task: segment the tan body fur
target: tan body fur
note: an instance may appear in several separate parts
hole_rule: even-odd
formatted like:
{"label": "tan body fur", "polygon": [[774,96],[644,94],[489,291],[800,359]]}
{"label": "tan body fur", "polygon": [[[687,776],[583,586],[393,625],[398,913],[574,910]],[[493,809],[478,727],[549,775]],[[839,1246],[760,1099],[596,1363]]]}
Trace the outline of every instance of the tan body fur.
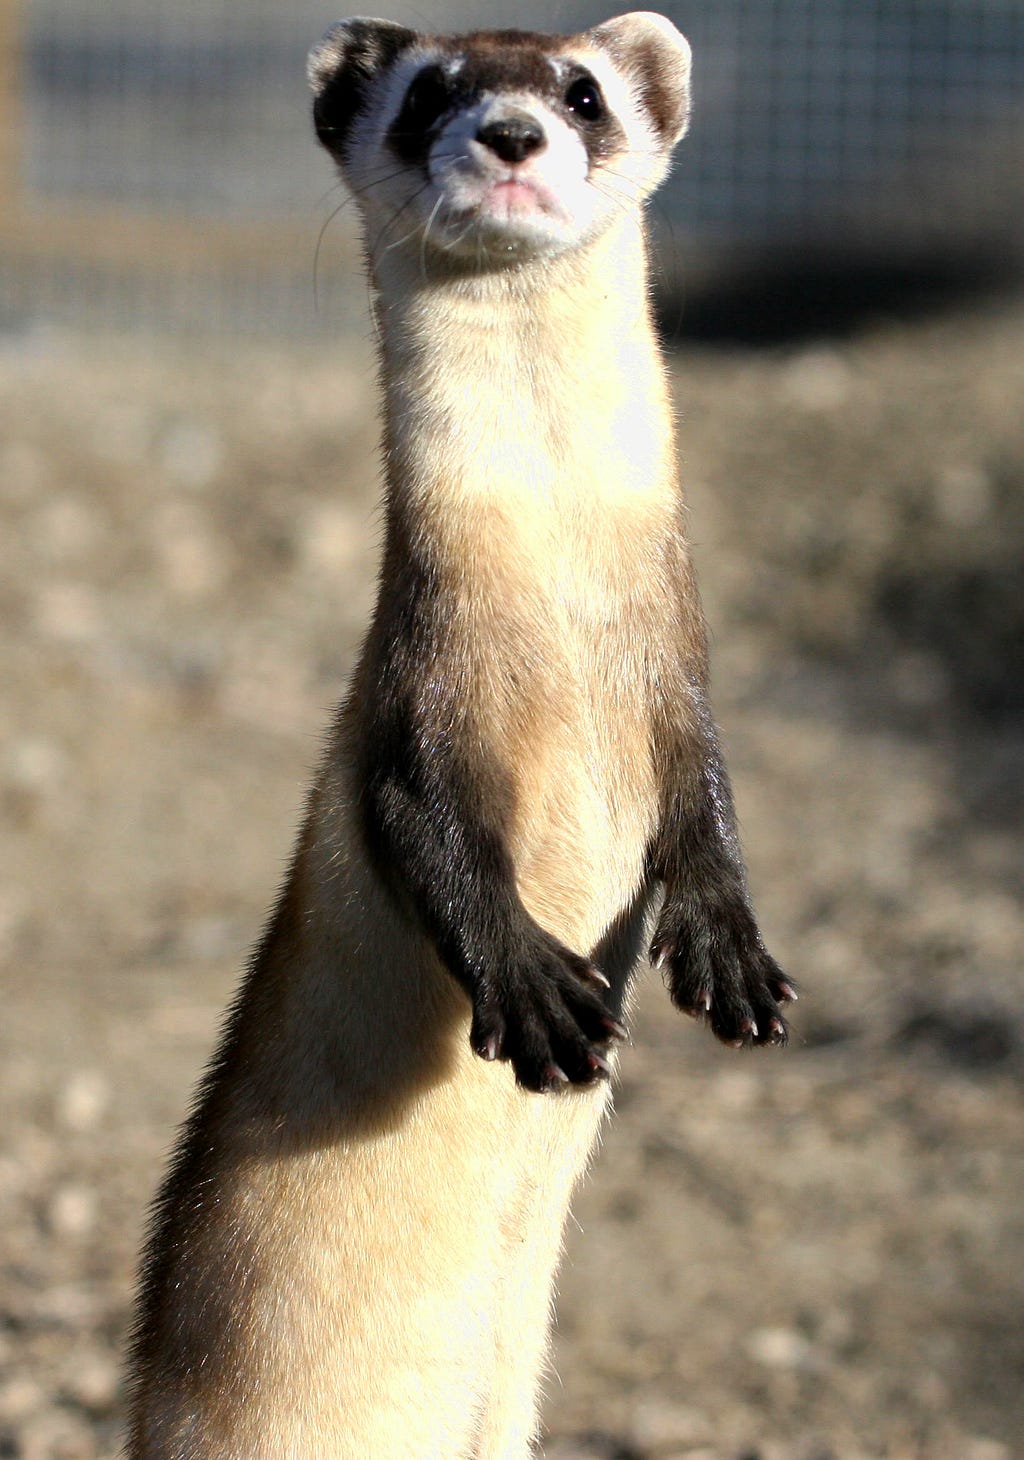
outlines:
{"label": "tan body fur", "polygon": [[[286,889],[239,999],[158,1208],[136,1350],[130,1460],[527,1460],[534,1439],[554,1273],[570,1196],[589,1159],[610,1098],[607,1080],[540,1095],[517,1085],[506,1062],[481,1060],[469,1045],[470,1001],[415,918],[401,915],[367,848],[361,821],[360,749],[374,733],[369,693],[387,629],[380,610],[330,745]],[[501,777],[515,885],[529,914],[570,948],[594,954],[611,981],[610,1009],[621,1012],[645,934],[653,886],[648,857],[664,804],[657,750],[669,687],[678,702],[680,656],[704,682],[703,628],[682,538],[667,385],[649,318],[643,232],[631,207],[584,244],[522,271],[422,275],[415,252],[383,251],[371,260],[379,298],[387,476],[394,509],[435,573],[451,612],[443,663],[420,672],[458,679],[450,736]],[[394,595],[403,569],[401,551],[385,554],[380,603]]]}

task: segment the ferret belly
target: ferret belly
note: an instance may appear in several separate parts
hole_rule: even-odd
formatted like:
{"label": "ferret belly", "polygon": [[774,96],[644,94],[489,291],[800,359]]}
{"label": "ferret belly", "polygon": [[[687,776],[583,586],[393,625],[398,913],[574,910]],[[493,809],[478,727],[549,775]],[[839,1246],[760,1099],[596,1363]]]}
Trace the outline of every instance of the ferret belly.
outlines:
{"label": "ferret belly", "polygon": [[506,834],[519,892],[528,911],[542,926],[580,954],[591,951],[608,928],[634,902],[645,881],[647,852],[658,821],[660,795],[653,752],[646,665],[631,652],[632,637],[627,624],[602,621],[599,615],[578,618],[561,606],[547,618],[542,638],[534,622],[531,632],[541,648],[528,656],[521,654],[515,624],[506,640],[492,625],[484,676],[474,692],[474,729],[486,757],[495,763],[508,790],[510,806]]}
{"label": "ferret belly", "polygon": [[[330,838],[316,848],[332,903],[297,963],[287,938],[265,972],[279,987],[272,1000],[274,1034],[249,1047],[247,1090],[232,1082],[216,1091],[212,1149],[221,1152],[181,1204],[186,1213],[202,1200],[208,1215],[197,1230],[179,1232],[172,1299],[189,1353],[207,1355],[175,1384],[167,1376],[154,1427],[175,1440],[139,1454],[298,1460],[407,1460],[469,1460],[500,1368],[523,1342],[541,1348],[568,1199],[588,1160],[610,1094],[607,1085],[542,1097],[517,1088],[509,1065],[483,1062],[470,1050],[468,1001],[421,932],[395,922],[393,905],[359,855],[330,858]],[[254,1120],[251,1088],[264,1115]]]}
{"label": "ferret belly", "polygon": [[[263,1043],[254,1073],[277,1113],[252,1147],[233,1095],[224,1147],[250,1146],[248,1157],[220,1178],[220,1227],[229,1250],[197,1254],[187,1283],[199,1282],[192,1311],[211,1310],[197,1267],[213,1277],[248,1251],[250,1280],[239,1284],[230,1321],[210,1341],[229,1367],[234,1346],[240,1371],[260,1373],[260,1399],[246,1399],[231,1383],[232,1412],[220,1422],[241,1453],[261,1455],[258,1436],[290,1436],[290,1446],[276,1452],[304,1460],[330,1453],[339,1460],[472,1457],[475,1428],[487,1411],[496,1372],[523,1343],[543,1351],[552,1280],[570,1197],[591,1155],[611,1091],[607,1083],[542,1097],[517,1087],[509,1064],[484,1062],[470,1049],[470,1003],[421,930],[397,918],[394,903],[361,853],[352,822],[359,801],[344,761],[330,771],[329,819],[311,845],[303,900],[319,906],[314,936],[293,966],[287,943],[271,975],[282,980],[274,1023],[286,1044]],[[301,1408],[293,1403],[301,1374]]]}
{"label": "ferret belly", "polygon": [[511,841],[518,888],[529,913],[546,929],[578,952],[589,952],[637,896],[645,877],[646,852],[654,829],[657,803],[649,746],[628,719],[618,724],[553,724],[517,778],[518,794]]}
{"label": "ferret belly", "polygon": [[656,572],[638,572],[640,556],[656,557],[670,520],[668,490],[659,485],[615,501],[600,497],[596,468],[570,473],[543,488],[504,478],[451,504],[445,520],[433,519],[439,559],[454,607],[446,638],[445,658],[459,667],[461,700],[467,708],[460,735],[505,800],[502,825],[522,901],[539,924],[578,952],[588,952],[635,898],[644,881],[646,857],[660,814],[660,792],[652,742],[652,668],[647,646],[667,632],[668,596]]}

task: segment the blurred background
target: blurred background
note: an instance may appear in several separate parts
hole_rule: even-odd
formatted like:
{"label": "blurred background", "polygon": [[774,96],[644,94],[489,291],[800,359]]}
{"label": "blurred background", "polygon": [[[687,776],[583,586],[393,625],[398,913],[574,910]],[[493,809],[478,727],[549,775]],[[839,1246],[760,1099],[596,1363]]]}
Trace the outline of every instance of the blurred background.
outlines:
{"label": "blurred background", "polygon": [[[1024,905],[1024,5],[1012,0],[718,0],[664,6],[694,44],[695,123],[651,212],[658,316],[668,345],[694,546],[714,637],[715,702],[728,747],[756,898],[772,948],[803,990],[789,1051],[750,1057],[720,1048],[672,1011],[654,976],[640,992],[610,1129],[569,1231],[547,1415],[551,1460],[1015,1460],[1024,1455],[1024,977]],[[0,0],[0,1109],[0,1458],[86,1460],[115,1455],[122,1407],[119,1367],[143,1212],[231,988],[281,877],[330,708],[340,694],[371,604],[378,533],[374,370],[354,217],[309,127],[304,52],[337,14],[332,4],[225,0]],[[427,30],[502,23],[567,31],[606,18],[606,8],[486,3],[391,7],[389,16]]]}
{"label": "blurred background", "polygon": [[[1021,267],[1023,6],[1002,0],[719,0],[670,7],[696,52],[694,129],[656,211],[668,293],[692,296],[677,325],[689,335],[770,332],[822,328],[821,309],[848,313],[857,301],[838,298],[825,277],[843,260],[849,289],[925,294]],[[283,7],[268,0],[197,0],[171,7],[149,0],[4,0],[0,9],[2,151],[0,155],[0,255],[13,285],[3,305],[9,328],[46,319],[299,335],[331,333],[346,305],[313,298],[308,238],[320,221],[329,168],[310,146],[302,62],[309,39],[336,17],[330,1]],[[595,19],[586,5],[525,3],[514,9],[486,0],[479,4],[393,7],[393,17],[419,27],[504,24],[572,30]],[[773,301],[734,297],[738,272],[768,267],[787,278]],[[334,247],[323,261],[324,288],[335,282]],[[346,214],[331,231],[332,245],[352,231]],[[802,290],[787,277],[798,253]]]}

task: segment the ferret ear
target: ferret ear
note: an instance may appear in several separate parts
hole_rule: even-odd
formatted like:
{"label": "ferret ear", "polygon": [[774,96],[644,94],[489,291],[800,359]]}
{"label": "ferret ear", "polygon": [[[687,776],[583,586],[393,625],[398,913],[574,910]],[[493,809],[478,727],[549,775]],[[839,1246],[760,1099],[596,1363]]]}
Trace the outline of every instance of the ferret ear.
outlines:
{"label": "ferret ear", "polygon": [[330,152],[341,155],[353,121],[363,107],[371,84],[382,69],[391,64],[399,54],[416,40],[416,32],[390,21],[360,17],[339,22],[332,26],[310,53],[307,64],[307,75],[314,94],[313,115],[318,138]]}
{"label": "ferret ear", "polygon": [[587,33],[590,40],[606,50],[634,87],[653,127],[666,148],[674,146],[686,132],[690,116],[691,49],[686,39],[666,17],[652,12],[632,12],[611,19]]}

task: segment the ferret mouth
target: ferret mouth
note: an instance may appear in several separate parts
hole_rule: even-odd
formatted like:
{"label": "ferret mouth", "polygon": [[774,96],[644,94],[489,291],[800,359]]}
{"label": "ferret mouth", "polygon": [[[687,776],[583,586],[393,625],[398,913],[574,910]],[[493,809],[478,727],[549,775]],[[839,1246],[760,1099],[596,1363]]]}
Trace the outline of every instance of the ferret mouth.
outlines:
{"label": "ferret mouth", "polygon": [[480,264],[485,260],[498,262],[561,251],[578,237],[582,179],[583,157],[578,143],[568,148],[569,158],[562,158],[546,148],[536,157],[505,161],[471,138],[467,143],[453,137],[437,148],[427,167],[428,187],[418,196],[415,206],[425,221],[424,245],[449,256],[460,256]]}
{"label": "ferret mouth", "polygon": [[494,218],[511,220],[541,214],[548,216],[559,215],[563,212],[550,190],[537,182],[513,176],[496,181],[484,190],[478,206],[481,213]]}
{"label": "ferret mouth", "polygon": [[569,220],[569,215],[552,190],[536,178],[512,175],[488,180],[480,179],[469,194],[452,200],[449,216],[454,223],[474,223],[502,232],[508,230],[513,235],[523,229],[530,233],[538,227],[545,232],[552,227],[564,226]]}

